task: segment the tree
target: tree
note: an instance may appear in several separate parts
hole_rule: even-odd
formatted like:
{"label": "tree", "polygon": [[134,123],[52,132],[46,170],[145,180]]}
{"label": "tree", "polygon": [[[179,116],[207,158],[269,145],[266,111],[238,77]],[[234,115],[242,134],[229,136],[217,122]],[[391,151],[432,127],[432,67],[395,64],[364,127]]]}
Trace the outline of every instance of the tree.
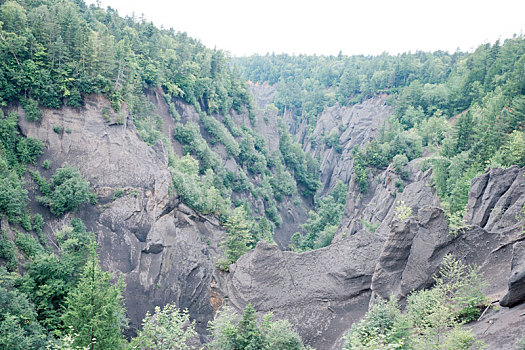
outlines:
{"label": "tree", "polygon": [[111,273],[102,271],[98,264],[98,257],[95,243],[90,248],[90,256],[80,280],[75,289],[71,291],[67,298],[67,308],[62,317],[64,324],[73,328],[78,335],[74,342],[74,346],[89,346],[90,350],[124,349],[126,342],[122,332],[127,327],[127,321],[123,304],[122,292],[125,287],[121,277],[115,285],[111,282],[113,278]]}
{"label": "tree", "polygon": [[207,348],[211,350],[304,350],[311,348],[304,346],[300,337],[292,328],[291,324],[286,320],[273,320],[273,314],[269,313],[263,316],[263,319],[259,326],[254,307],[249,303],[245,308],[241,319],[230,307],[223,307],[217,314],[214,320],[210,322],[209,329],[213,336],[212,342],[208,343]]}
{"label": "tree", "polygon": [[9,274],[2,265],[0,268],[0,348],[4,349],[21,350],[42,348],[45,344],[46,338],[43,327],[37,322],[34,306],[29,300],[27,296],[14,287],[14,280],[13,275]]}
{"label": "tree", "polygon": [[233,211],[232,215],[229,216],[224,225],[226,229],[226,233],[220,245],[221,247],[225,248],[224,256],[225,257],[218,262],[218,267],[228,272],[229,265],[237,261],[244,253],[248,251],[249,246],[252,242],[252,236],[250,233],[250,224],[246,218],[247,216],[246,212],[243,206],[239,206]]}
{"label": "tree", "polygon": [[188,310],[180,311],[174,304],[168,304],[161,309],[157,306],[153,315],[147,312],[143,320],[142,328],[138,333],[136,337],[131,340],[130,345],[130,349],[147,350],[173,350],[194,349],[187,342],[198,334],[195,331],[195,321],[190,322]]}

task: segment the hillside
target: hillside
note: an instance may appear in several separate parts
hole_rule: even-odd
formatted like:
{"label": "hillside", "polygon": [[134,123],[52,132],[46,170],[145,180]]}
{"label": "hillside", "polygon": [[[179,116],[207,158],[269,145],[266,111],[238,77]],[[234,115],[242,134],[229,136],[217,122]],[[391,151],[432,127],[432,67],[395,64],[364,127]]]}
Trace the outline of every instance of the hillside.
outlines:
{"label": "hillside", "polygon": [[[195,329],[184,343],[226,350],[216,327],[239,327],[239,341],[251,341],[249,327],[257,327],[257,317],[249,314],[250,304],[260,316],[270,311],[278,321],[261,323],[261,348],[306,349],[303,344],[319,349],[353,348],[343,337],[383,298],[395,297],[403,309],[410,308],[412,291],[432,290],[443,262],[449,255],[468,265],[477,265],[485,283],[479,286],[488,299],[475,299],[472,321],[466,326],[491,349],[513,348],[525,330],[522,314],[525,307],[523,256],[525,204],[525,38],[519,37],[481,46],[471,53],[420,52],[393,56],[304,56],[270,55],[231,59],[222,50],[210,50],[184,33],[158,28],[143,19],[120,17],[116,11],[67,0],[9,0],[0,4],[0,226],[0,330],[0,349],[66,348],[70,326],[76,330],[71,343],[102,349],[121,349],[138,344],[149,349],[142,319],[157,306],[174,304],[196,323],[180,322],[180,328]],[[419,349],[417,336],[411,335],[404,348]],[[499,308],[484,312],[486,303],[499,303]],[[440,326],[456,331],[457,320]],[[157,329],[152,335],[180,334],[172,329],[163,333]],[[244,312],[243,321],[236,321],[234,312]]]}

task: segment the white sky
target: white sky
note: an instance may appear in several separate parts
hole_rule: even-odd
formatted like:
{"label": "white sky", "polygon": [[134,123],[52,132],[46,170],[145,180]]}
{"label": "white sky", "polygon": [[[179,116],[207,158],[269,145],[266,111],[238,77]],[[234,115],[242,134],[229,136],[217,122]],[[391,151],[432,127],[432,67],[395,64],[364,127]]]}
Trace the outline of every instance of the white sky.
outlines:
{"label": "white sky", "polygon": [[[446,50],[453,52],[458,48],[469,51],[481,44],[494,41],[499,38],[503,40],[525,32],[525,0],[500,0],[496,1],[448,0],[431,1],[427,0],[325,0],[319,1],[295,0],[100,0],[102,7],[110,6],[118,11],[121,16],[134,14],[139,18],[142,14],[159,26],[187,32],[189,36],[200,39],[202,43],[211,48],[215,47],[228,51],[234,56],[271,53],[337,55],[340,50],[345,54],[380,54],[385,51],[394,54],[402,52],[421,50],[427,51]],[[87,0],[88,4],[96,0]]]}

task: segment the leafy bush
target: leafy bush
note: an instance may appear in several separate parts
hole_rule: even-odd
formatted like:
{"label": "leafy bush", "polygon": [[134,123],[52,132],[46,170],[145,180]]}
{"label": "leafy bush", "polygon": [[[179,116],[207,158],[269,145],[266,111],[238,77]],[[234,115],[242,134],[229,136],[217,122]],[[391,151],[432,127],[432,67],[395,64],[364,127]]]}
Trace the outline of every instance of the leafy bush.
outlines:
{"label": "leafy bush", "polygon": [[227,219],[223,226],[226,228],[226,233],[220,245],[221,247],[225,248],[224,253],[224,258],[218,261],[219,268],[225,271],[228,271],[229,265],[235,262],[252,246],[253,238],[250,232],[251,226],[248,220],[247,214],[243,207],[239,205]]}
{"label": "leafy bush", "polygon": [[43,142],[39,140],[28,137],[29,138],[20,138],[17,143],[17,153],[19,161],[28,164],[36,164],[36,160],[39,156],[43,154]]}
{"label": "leafy bush", "polygon": [[216,174],[209,168],[203,176],[199,175],[199,166],[198,161],[189,155],[183,157],[176,159],[174,165],[170,168],[172,175],[173,183],[178,193],[189,206],[205,214],[215,214],[221,217],[225,217],[230,213],[231,202],[229,197],[230,193],[222,194],[215,186]]}
{"label": "leafy bush", "polygon": [[306,223],[300,226],[306,232],[303,237],[299,234],[295,234],[291,241],[291,248],[295,251],[304,251],[328,246],[332,241],[343,215],[346,202],[346,196],[349,188],[339,180],[330,193],[316,201],[317,210],[309,212],[309,217]]}
{"label": "leafy bush", "polygon": [[46,335],[43,328],[37,320],[37,315],[33,305],[24,293],[15,288],[15,280],[12,275],[7,272],[3,266],[0,267],[0,348],[5,349],[19,350],[34,349],[40,349],[44,347],[46,343]]}
{"label": "leafy bush", "polygon": [[181,350],[194,348],[188,345],[188,341],[197,335],[195,331],[195,321],[190,322],[189,314],[187,310],[180,311],[174,304],[167,304],[162,309],[156,305],[153,316],[147,311],[142,323],[142,327],[138,332],[137,336],[132,339],[129,345],[129,349],[147,350],[148,349],[174,349]]}
{"label": "leafy bush", "polygon": [[[95,197],[95,194],[90,192],[90,185],[88,181],[84,180],[79,172],[76,168],[66,165],[67,166],[57,169],[52,178],[49,195],[41,191],[44,196],[40,198],[41,203],[49,207],[51,211],[54,215],[59,216],[69,211],[75,211],[80,204],[92,201]],[[44,191],[48,191],[44,184]]]}
{"label": "leafy bush", "polygon": [[256,311],[250,303],[244,309],[242,319],[238,317],[230,307],[224,307],[218,311],[214,321],[210,322],[209,329],[213,336],[212,340],[206,347],[211,350],[225,350],[248,349],[272,350],[276,349],[283,350],[300,350],[307,349],[302,343],[300,336],[294,331],[290,323],[286,320],[273,321],[273,314],[269,313],[263,316],[262,322],[258,325]]}
{"label": "leafy bush", "polygon": [[394,214],[397,220],[401,221],[405,221],[409,219],[409,218],[412,214],[412,208],[406,205],[404,201],[397,201],[396,206],[394,209]]}
{"label": "leafy bush", "polygon": [[22,251],[29,257],[32,258],[43,251],[43,249],[39,242],[29,234],[21,233],[17,233],[16,246]]}
{"label": "leafy bush", "polygon": [[410,341],[410,332],[408,320],[402,316],[400,309],[395,298],[390,298],[388,301],[384,300],[378,300],[374,302],[365,316],[360,322],[353,324],[345,338],[344,349],[347,350],[384,349],[409,349]]}
{"label": "leafy bush", "polygon": [[10,271],[14,271],[17,267],[17,263],[15,249],[15,244],[8,238],[6,234],[2,231],[0,234],[0,258],[6,260],[6,268]]}
{"label": "leafy bush", "polygon": [[26,119],[32,122],[35,122],[40,120],[42,116],[41,112],[38,108],[38,102],[30,98],[27,98],[22,105],[24,109],[25,113]]}
{"label": "leafy bush", "polygon": [[6,174],[1,174],[4,176],[0,176],[0,211],[4,212],[10,222],[19,222],[24,212],[28,199],[28,193],[25,187],[25,183],[18,175],[13,172],[9,172]]}
{"label": "leafy bush", "polygon": [[42,164],[42,168],[46,170],[48,170],[49,169],[51,165],[51,161],[47,159],[43,161]]}

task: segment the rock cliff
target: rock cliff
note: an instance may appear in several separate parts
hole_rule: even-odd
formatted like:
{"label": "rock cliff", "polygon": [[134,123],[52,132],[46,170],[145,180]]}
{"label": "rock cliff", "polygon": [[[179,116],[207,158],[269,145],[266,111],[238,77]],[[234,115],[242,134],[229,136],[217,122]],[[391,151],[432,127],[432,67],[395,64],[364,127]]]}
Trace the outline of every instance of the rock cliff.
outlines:
{"label": "rock cliff", "polygon": [[[306,138],[306,125],[298,124],[289,113],[284,118],[307,151],[320,158],[323,187],[325,192],[339,180],[349,184],[346,208],[335,238],[331,246],[299,254],[283,251],[290,236],[307,217],[308,202],[298,207],[284,199],[279,208],[285,223],[276,233],[277,246],[260,243],[231,266],[229,274],[214,268],[219,252],[218,245],[224,231],[215,217],[201,215],[183,204],[173,189],[168,164],[168,151],[161,141],[150,148],[139,137],[125,105],[120,112],[112,112],[108,100],[92,95],[80,109],[43,110],[43,119],[35,124],[20,118],[20,128],[24,135],[40,139],[46,144],[44,158],[53,159],[52,167],[44,174],[48,176],[65,163],[76,166],[95,188],[100,202],[95,206],[85,205],[77,213],[96,234],[100,243],[100,256],[104,268],[123,276],[127,285],[125,295],[132,327],[136,329],[146,311],[172,301],[182,308],[188,308],[197,325],[202,341],[206,340],[206,324],[225,301],[240,310],[250,301],[258,312],[273,311],[277,318],[287,318],[293,323],[305,341],[317,349],[339,349],[344,335],[352,323],[364,316],[372,296],[389,297],[392,293],[403,300],[411,290],[430,286],[443,256],[450,253],[469,263],[479,265],[488,282],[486,290],[492,301],[501,301],[500,311],[491,310],[472,328],[493,349],[506,347],[512,333],[525,332],[525,323],[515,311],[523,308],[525,275],[523,221],[522,209],[525,203],[525,168],[491,169],[472,181],[465,218],[467,226],[456,232],[450,231],[438,198],[430,184],[431,170],[421,171],[421,160],[410,161],[408,178],[402,180],[391,168],[371,175],[369,190],[364,195],[359,192],[352,173],[352,149],[374,137],[393,110],[379,97],[351,107],[328,107],[320,117],[312,135]],[[266,85],[253,90],[259,99],[256,128],[265,138],[271,150],[279,149],[275,111],[266,108],[274,90]],[[165,137],[172,138],[174,124],[161,91],[151,91],[148,97],[164,120]],[[175,100],[181,120],[199,122],[199,115],[191,106]],[[221,145],[213,145],[215,151],[224,155],[224,165],[236,170],[239,165],[227,157]],[[46,230],[49,234],[58,220],[44,210],[33,208],[46,216]],[[341,152],[324,142],[324,138],[336,132]],[[409,218],[401,218],[396,213],[400,207],[410,208]],[[236,123],[248,123],[248,116],[233,114]],[[173,152],[182,155],[183,147],[173,140]],[[394,184],[404,182],[403,190]]]}

